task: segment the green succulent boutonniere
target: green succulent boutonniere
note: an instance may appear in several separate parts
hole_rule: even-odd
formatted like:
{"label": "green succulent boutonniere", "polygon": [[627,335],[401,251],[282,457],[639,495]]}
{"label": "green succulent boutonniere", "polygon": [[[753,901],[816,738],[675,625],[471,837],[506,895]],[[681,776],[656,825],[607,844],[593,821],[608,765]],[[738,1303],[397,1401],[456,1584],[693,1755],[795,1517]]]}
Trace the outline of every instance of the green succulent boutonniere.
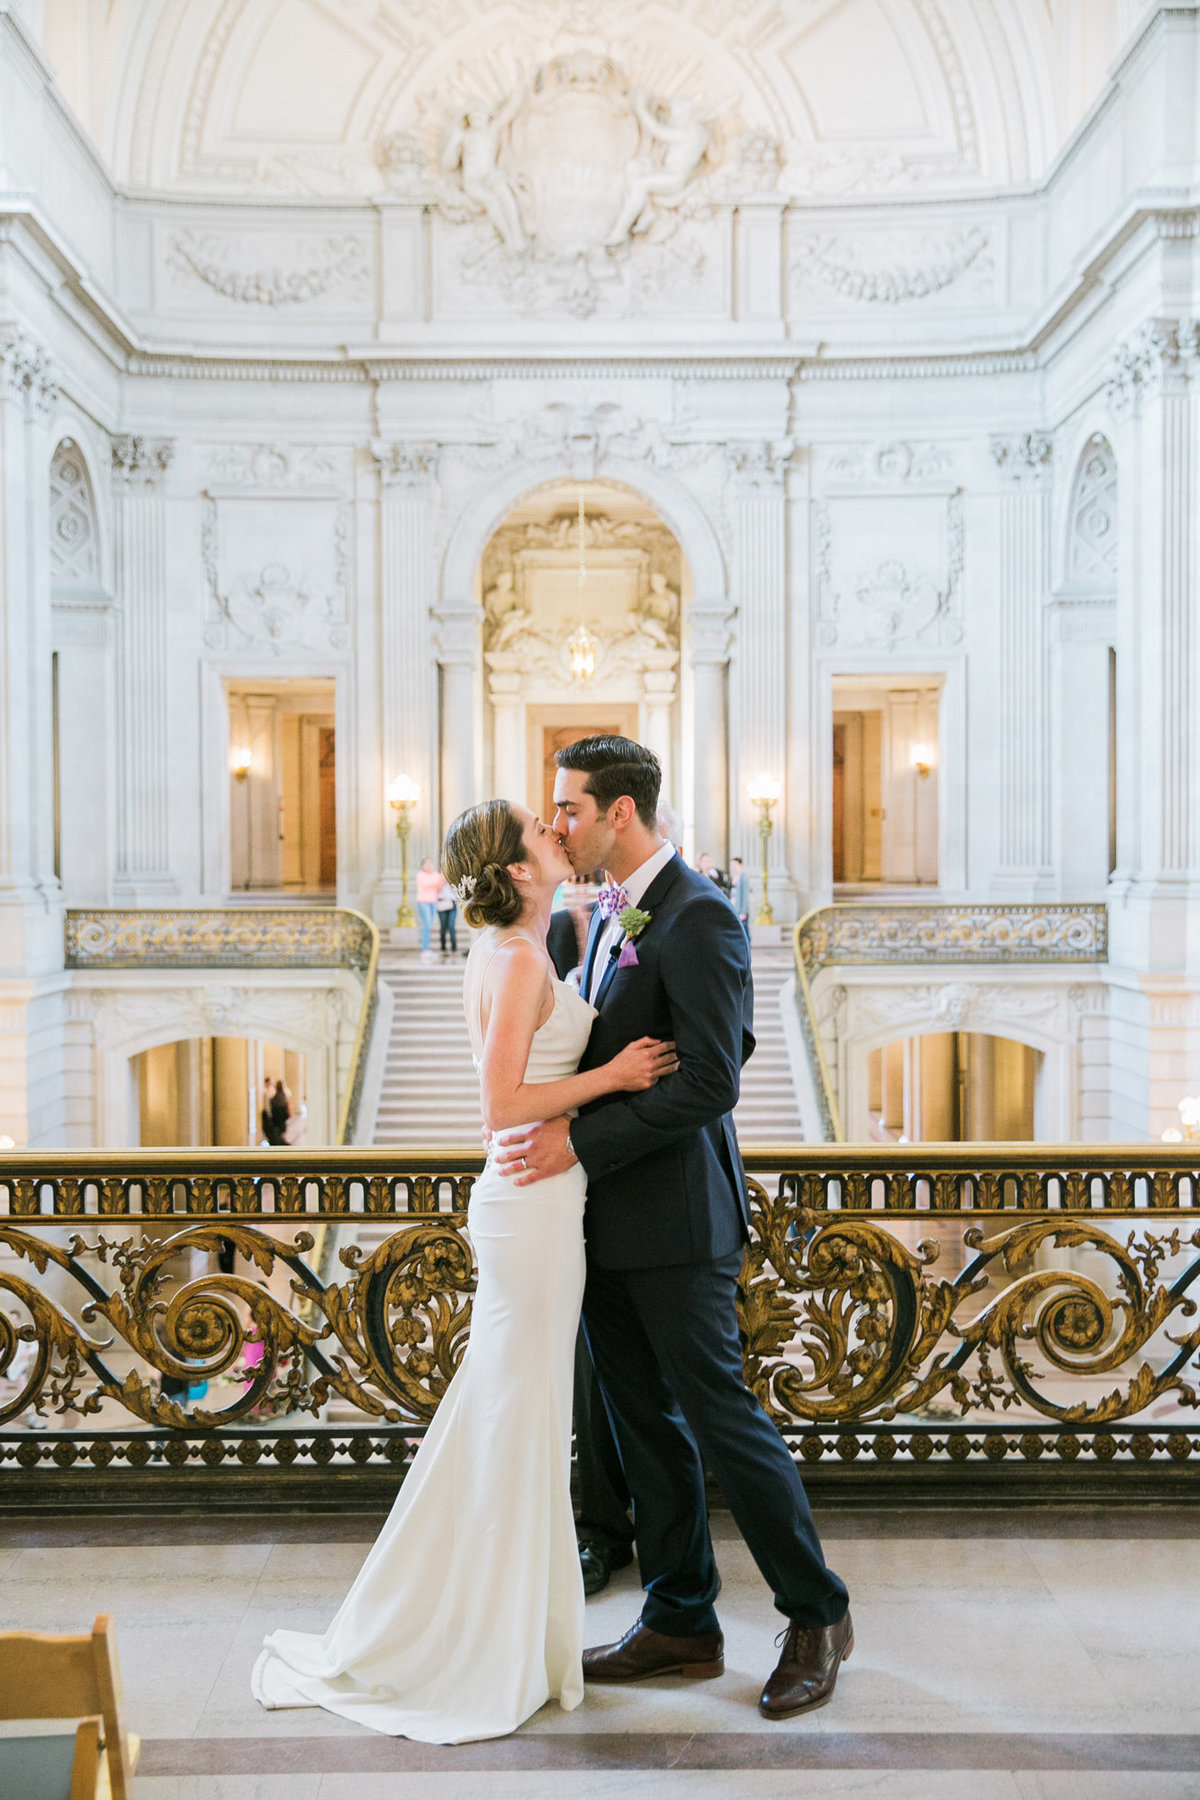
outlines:
{"label": "green succulent boutonniere", "polygon": [[634,945],[634,941],[651,921],[652,914],[630,904],[617,915],[617,923],[626,936],[618,960],[618,968],[637,966],[638,960]]}

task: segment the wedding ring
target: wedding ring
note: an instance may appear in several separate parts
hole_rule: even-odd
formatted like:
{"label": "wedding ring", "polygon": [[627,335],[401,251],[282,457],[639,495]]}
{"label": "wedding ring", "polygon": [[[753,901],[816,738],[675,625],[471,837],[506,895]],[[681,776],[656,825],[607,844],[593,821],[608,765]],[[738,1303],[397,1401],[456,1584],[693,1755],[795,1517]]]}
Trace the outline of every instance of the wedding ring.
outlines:
{"label": "wedding ring", "polygon": [[527,1164],[526,1160],[523,1156],[520,1160],[522,1170],[527,1170]]}

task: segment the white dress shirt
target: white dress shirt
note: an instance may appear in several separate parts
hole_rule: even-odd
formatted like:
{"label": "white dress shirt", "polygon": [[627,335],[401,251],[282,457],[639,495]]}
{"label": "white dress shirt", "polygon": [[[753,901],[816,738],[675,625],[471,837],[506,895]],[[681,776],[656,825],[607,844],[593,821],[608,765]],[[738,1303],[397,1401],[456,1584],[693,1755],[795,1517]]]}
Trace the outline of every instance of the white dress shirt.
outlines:
{"label": "white dress shirt", "polygon": [[[649,857],[620,884],[625,890],[630,905],[638,906],[647,890],[661,871],[669,865],[676,853],[674,846],[669,841]],[[622,941],[624,934],[615,916],[602,925],[596,947],[587,999],[594,1005],[599,988],[609,965],[609,957],[612,947]]]}

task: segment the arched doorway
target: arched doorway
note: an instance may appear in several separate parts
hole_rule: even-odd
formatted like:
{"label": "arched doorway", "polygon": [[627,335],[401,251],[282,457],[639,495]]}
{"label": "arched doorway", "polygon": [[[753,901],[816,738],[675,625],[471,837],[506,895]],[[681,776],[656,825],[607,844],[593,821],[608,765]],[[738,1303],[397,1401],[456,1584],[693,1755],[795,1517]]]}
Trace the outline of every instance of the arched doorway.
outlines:
{"label": "arched doorway", "polygon": [[655,750],[664,765],[663,798],[683,808],[680,655],[682,609],[690,595],[690,576],[677,538],[641,495],[615,480],[555,481],[537,488],[517,504],[487,541],[478,569],[485,680],[485,771],[490,789],[522,801],[548,817],[555,749],[584,735],[611,731],[635,737]]}
{"label": "arched doorway", "polygon": [[984,1032],[942,1031],[895,1040],[870,1052],[867,1060],[869,1133],[877,1142],[1031,1142],[1038,1137],[1039,1090],[1043,1055],[1026,1043]]}
{"label": "arched doorway", "polygon": [[295,1121],[289,1137],[300,1142],[307,1119],[307,1060],[302,1053],[263,1040],[229,1036],[185,1038],[154,1046],[129,1059],[137,1105],[138,1141],[143,1147],[220,1146],[252,1146],[262,1142],[262,1112],[270,1083],[283,1082]]}

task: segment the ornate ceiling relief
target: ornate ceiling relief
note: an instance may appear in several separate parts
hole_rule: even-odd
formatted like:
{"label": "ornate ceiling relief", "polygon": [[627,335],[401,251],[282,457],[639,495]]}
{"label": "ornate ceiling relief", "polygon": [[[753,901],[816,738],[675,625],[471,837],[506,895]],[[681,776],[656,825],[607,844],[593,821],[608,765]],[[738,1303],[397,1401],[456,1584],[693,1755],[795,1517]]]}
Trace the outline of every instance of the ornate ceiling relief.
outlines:
{"label": "ornate ceiling relief", "polygon": [[306,236],[280,238],[274,248],[275,261],[262,263],[263,234],[182,232],[169,236],[165,264],[175,274],[174,290],[185,294],[199,283],[223,298],[239,304],[277,308],[301,305],[336,295],[339,303],[359,303],[370,298],[371,250],[366,234],[347,233],[321,238]]}
{"label": "ornate ceiling relief", "polygon": [[427,188],[451,233],[450,258],[461,283],[486,288],[489,306],[499,293],[518,312],[555,307],[584,318],[602,308],[641,311],[662,297],[702,302],[716,244],[706,227],[720,206],[778,181],[779,152],[763,131],[737,133],[729,100],[713,104],[693,95],[649,92],[612,58],[584,48],[553,57],[488,100],[466,92],[462,73],[455,83],[463,92],[428,110],[422,132],[392,134],[380,147],[381,166],[393,188],[417,197]]}
{"label": "ornate ceiling relief", "polygon": [[202,491],[202,559],[208,596],[205,643],[210,650],[267,651],[278,658],[311,651],[343,653],[349,644],[351,514],[340,485],[345,475],[337,455],[320,447],[261,444],[219,447],[210,458]]}
{"label": "ornate ceiling relief", "polygon": [[795,239],[789,269],[792,295],[802,301],[822,292],[844,302],[893,305],[923,300],[953,287],[953,299],[967,303],[994,298],[996,274],[991,232],[975,227],[934,232],[909,228],[833,233],[806,233]]}

